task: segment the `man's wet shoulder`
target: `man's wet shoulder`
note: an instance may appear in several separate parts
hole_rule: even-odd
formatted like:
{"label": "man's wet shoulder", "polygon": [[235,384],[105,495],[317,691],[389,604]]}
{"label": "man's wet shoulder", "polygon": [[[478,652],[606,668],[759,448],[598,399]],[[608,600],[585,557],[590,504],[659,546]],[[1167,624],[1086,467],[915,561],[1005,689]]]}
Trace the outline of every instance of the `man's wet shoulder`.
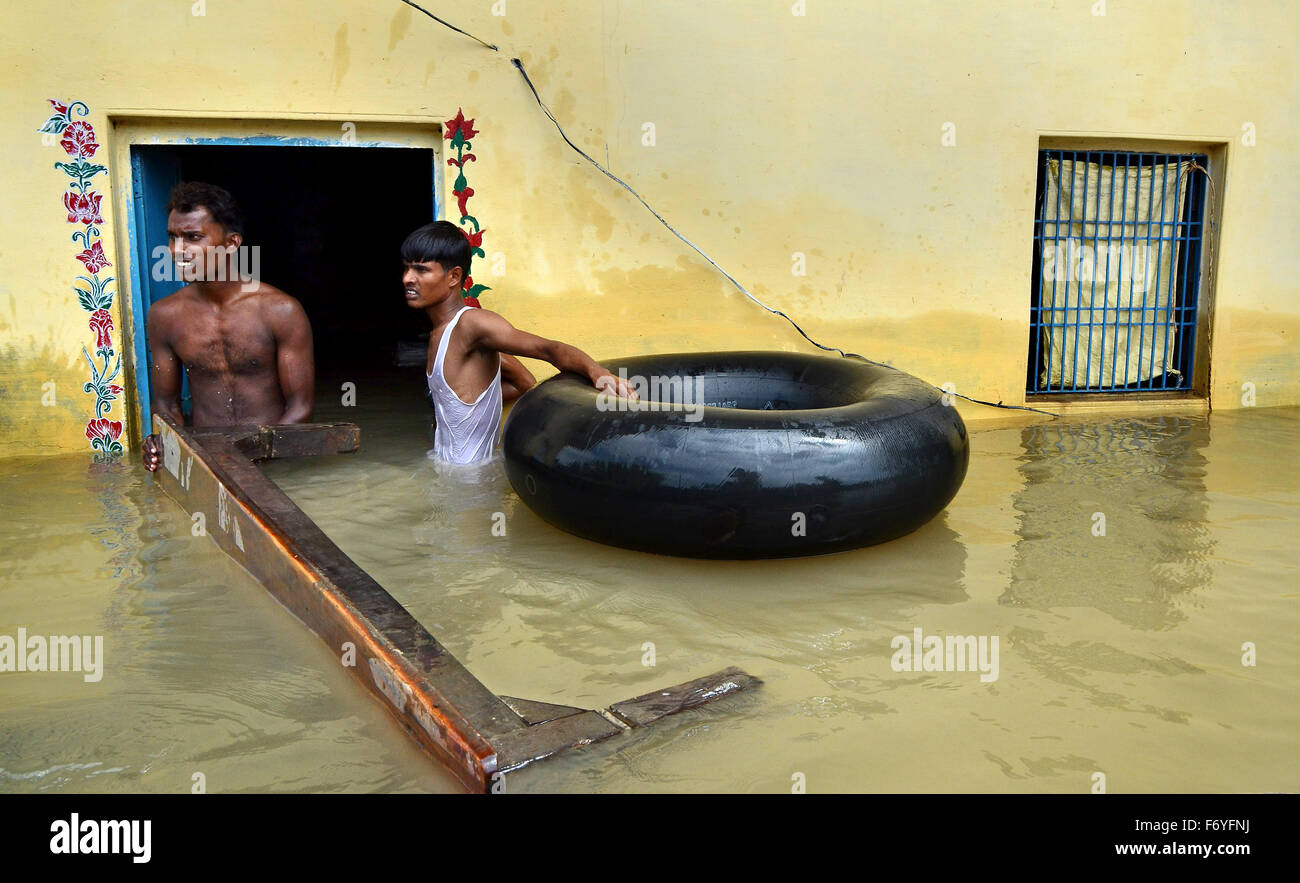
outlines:
{"label": "man's wet shoulder", "polygon": [[198,298],[196,290],[193,285],[188,285],[167,295],[152,303],[149,307],[149,316],[161,319],[170,319],[181,315],[198,304]]}
{"label": "man's wet shoulder", "polygon": [[251,292],[251,298],[260,308],[283,310],[302,306],[297,298],[274,286],[260,281],[258,287]]}
{"label": "man's wet shoulder", "polygon": [[249,299],[261,320],[278,335],[286,335],[297,334],[310,329],[310,321],[302,305],[296,298],[273,286],[262,284]]}

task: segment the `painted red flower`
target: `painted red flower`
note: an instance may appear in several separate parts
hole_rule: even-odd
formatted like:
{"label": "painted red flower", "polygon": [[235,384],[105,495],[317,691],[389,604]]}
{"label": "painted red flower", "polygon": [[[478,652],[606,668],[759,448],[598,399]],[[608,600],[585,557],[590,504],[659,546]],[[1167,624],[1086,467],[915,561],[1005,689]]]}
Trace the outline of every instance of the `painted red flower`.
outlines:
{"label": "painted red flower", "polygon": [[123,391],[123,387],[113,384],[109,384],[106,388],[108,392],[114,395],[120,395]]}
{"label": "painted red flower", "polygon": [[112,343],[110,332],[115,328],[110,313],[104,309],[97,309],[92,314],[89,320],[89,328],[96,333],[96,349],[111,347]]}
{"label": "painted red flower", "polygon": [[100,204],[102,195],[90,190],[87,194],[80,194],[69,191],[64,194],[64,202],[68,213],[67,222],[72,223],[80,222],[87,225],[104,223],[100,213]]}
{"label": "painted red flower", "polygon": [[53,99],[47,99],[54,110],[58,113],[66,116],[69,106]]}
{"label": "painted red flower", "polygon": [[76,258],[82,262],[91,274],[97,274],[105,267],[113,265],[107,261],[101,242],[96,240],[91,247],[77,254]]}
{"label": "painted red flower", "polygon": [[463,279],[462,284],[463,289],[467,291],[473,287],[473,280],[471,276],[466,275]]}
{"label": "painted red flower", "polygon": [[78,121],[70,124],[65,130],[60,144],[69,156],[78,157],[92,157],[100,145],[95,140],[95,135],[92,125],[83,121]]}
{"label": "painted red flower", "polygon": [[123,424],[119,421],[111,421],[105,418],[97,418],[89,421],[86,426],[85,431],[86,438],[93,441],[97,439],[116,440],[121,436]]}
{"label": "painted red flower", "polygon": [[463,298],[463,303],[468,306],[476,308],[481,308],[481,305],[477,298],[471,297]]}
{"label": "painted red flower", "polygon": [[475,194],[474,188],[467,187],[463,190],[454,190],[452,195],[456,196],[459,209],[462,218],[468,216],[467,205],[467,200]]}
{"label": "painted red flower", "polygon": [[444,140],[452,140],[459,131],[464,121],[463,112],[463,108],[458,108],[457,116],[444,122]]}
{"label": "painted red flower", "polygon": [[460,134],[462,141],[468,141],[479,133],[473,127],[474,119],[466,120],[463,115],[463,109],[459,108],[455,118],[445,122],[446,130],[444,136],[446,140],[454,140],[456,135]]}
{"label": "painted red flower", "polygon": [[486,231],[482,230],[472,233],[466,230],[462,229],[462,233],[467,239],[472,249],[477,248],[481,248],[483,235]]}

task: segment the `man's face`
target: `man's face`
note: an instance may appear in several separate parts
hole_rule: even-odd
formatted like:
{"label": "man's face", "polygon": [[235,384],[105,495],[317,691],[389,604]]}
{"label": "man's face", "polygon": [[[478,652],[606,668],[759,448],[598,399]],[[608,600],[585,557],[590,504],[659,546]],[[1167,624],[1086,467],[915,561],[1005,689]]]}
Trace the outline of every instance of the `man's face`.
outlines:
{"label": "man's face", "polygon": [[203,281],[221,281],[210,277],[227,276],[229,252],[239,246],[241,239],[239,234],[226,232],[224,228],[215,222],[207,208],[201,206],[190,212],[171,211],[168,218],[168,236],[172,255],[182,280],[186,282]]}
{"label": "man's face", "polygon": [[453,267],[448,272],[436,261],[406,263],[402,278],[407,306],[418,309],[426,309],[437,304],[454,292],[460,289],[462,272],[460,267]]}

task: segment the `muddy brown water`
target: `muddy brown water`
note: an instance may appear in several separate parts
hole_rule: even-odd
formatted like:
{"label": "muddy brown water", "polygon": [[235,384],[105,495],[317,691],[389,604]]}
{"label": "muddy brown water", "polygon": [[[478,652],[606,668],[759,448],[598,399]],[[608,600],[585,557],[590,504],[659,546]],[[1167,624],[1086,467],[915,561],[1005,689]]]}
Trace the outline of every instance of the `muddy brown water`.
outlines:
{"label": "muddy brown water", "polygon": [[[316,419],[350,419],[363,425],[362,452],[349,457],[277,462],[263,467],[330,536],[496,693],[594,708],[735,664],[763,679],[763,687],[509,775],[511,791],[783,792],[802,780],[808,791],[1086,792],[1103,773],[1108,792],[1294,791],[1300,788],[1297,626],[1300,496],[1294,457],[1300,438],[1300,408],[1105,420],[1026,418],[971,425],[972,459],[964,488],[944,513],[915,534],[879,547],[806,559],[760,562],[680,560],[600,546],[560,532],[536,518],[511,492],[499,460],[468,470],[430,462],[429,413],[361,391],[357,408],[324,408]],[[131,461],[97,464],[79,456],[0,461],[7,515],[0,525],[0,635],[102,635],[103,677],[91,683],[75,672],[0,672],[0,791],[189,792],[199,773],[209,792],[458,791],[456,782],[415,748],[326,648],[227,557]],[[998,637],[998,671],[899,671],[898,639],[931,636]]]}

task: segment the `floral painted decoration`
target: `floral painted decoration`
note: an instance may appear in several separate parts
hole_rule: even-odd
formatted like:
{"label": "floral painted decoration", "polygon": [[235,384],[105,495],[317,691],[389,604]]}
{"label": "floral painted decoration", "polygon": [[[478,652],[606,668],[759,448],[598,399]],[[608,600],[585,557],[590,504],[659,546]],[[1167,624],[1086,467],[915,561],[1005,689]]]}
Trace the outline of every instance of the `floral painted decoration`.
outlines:
{"label": "floral painted decoration", "polygon": [[113,382],[121,372],[121,354],[115,351],[112,335],[115,329],[111,311],[116,293],[108,287],[115,277],[99,275],[111,265],[104,252],[100,228],[104,221],[101,212],[102,195],[91,188],[91,179],[107,171],[107,167],[91,161],[100,147],[92,124],[72,117],[89,115],[88,105],[79,101],[65,103],[49,98],[52,112],[39,130],[48,144],[59,144],[69,159],[53,164],[70,178],[62,199],[68,223],[81,226],[70,237],[83,249],[73,257],[83,265],[86,274],[77,276],[74,286],[80,307],[89,314],[88,329],[94,336],[94,359],[83,344],[82,351],[90,369],[90,380],[83,385],[83,391],[94,396],[94,416],[86,424],[85,435],[92,449],[103,455],[114,456],[122,454],[122,421],[105,419],[124,389]]}
{"label": "floral painted decoration", "polygon": [[[465,164],[478,159],[469,151],[472,146],[469,140],[480,132],[473,127],[474,119],[464,119],[463,109],[459,109],[456,118],[446,121],[444,137],[457,152],[457,157],[447,159],[448,165],[457,167],[459,171],[453,186],[453,195],[456,199],[462,226],[468,222],[473,225],[473,231],[462,228],[474,255],[485,259],[485,252],[482,247],[482,238],[485,231],[481,229],[478,220],[468,212],[468,201],[476,192],[469,185],[465,175]],[[475,307],[481,307],[477,297],[483,291],[491,290],[487,285],[475,284],[471,276],[465,275],[462,296],[466,304]]]}
{"label": "floral painted decoration", "polygon": [[122,430],[122,423],[118,421],[111,421],[101,418],[88,421],[85,431],[85,435],[90,441],[93,448],[110,453],[121,453],[122,446],[119,440]]}

